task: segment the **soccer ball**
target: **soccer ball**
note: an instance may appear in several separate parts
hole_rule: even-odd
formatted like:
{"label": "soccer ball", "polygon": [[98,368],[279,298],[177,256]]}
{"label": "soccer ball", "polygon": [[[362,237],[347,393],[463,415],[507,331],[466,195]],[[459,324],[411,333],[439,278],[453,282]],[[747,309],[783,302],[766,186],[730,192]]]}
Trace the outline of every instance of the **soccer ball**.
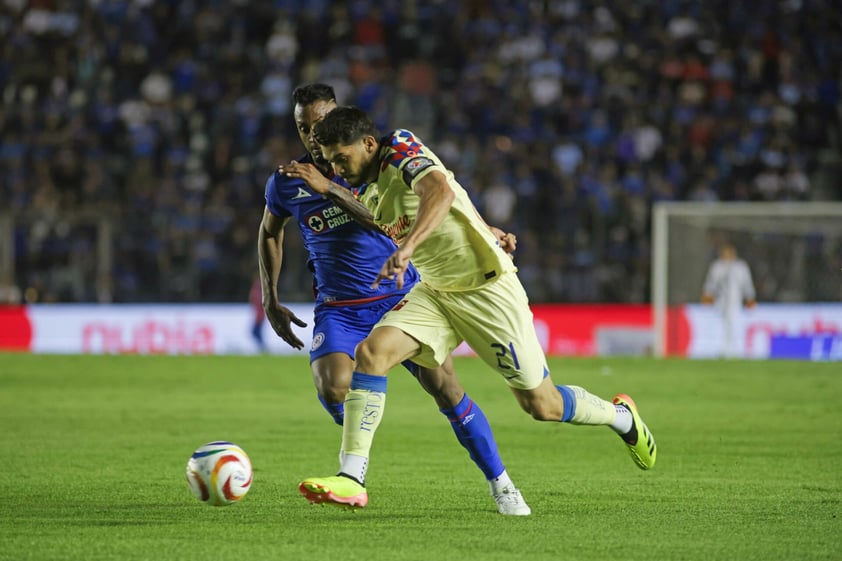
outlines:
{"label": "soccer ball", "polygon": [[187,463],[186,478],[190,489],[196,497],[207,504],[215,506],[226,506],[238,501],[247,494],[253,479],[251,463],[247,455],[239,446],[227,441],[215,441],[202,446],[194,452]]}

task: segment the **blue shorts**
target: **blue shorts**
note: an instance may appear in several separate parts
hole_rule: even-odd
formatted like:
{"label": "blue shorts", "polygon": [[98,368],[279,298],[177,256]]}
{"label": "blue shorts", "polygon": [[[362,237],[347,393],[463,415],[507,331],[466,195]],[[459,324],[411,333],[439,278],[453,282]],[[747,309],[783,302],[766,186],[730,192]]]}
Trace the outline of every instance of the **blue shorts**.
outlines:
{"label": "blue shorts", "polygon": [[322,356],[332,353],[340,352],[349,355],[353,360],[356,345],[368,335],[373,327],[385,313],[398,304],[406,295],[402,293],[369,303],[340,306],[321,305],[316,308],[314,316],[313,338],[310,353],[310,359],[311,363]]}

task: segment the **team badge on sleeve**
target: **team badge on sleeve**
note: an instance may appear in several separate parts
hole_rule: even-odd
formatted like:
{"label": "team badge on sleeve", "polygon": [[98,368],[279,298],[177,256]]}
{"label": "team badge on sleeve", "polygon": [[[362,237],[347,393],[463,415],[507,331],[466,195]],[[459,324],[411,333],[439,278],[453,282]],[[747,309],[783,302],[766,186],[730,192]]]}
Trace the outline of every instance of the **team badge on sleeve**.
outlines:
{"label": "team badge on sleeve", "polygon": [[419,156],[408,161],[403,167],[402,173],[404,182],[409,186],[411,186],[414,179],[424,170],[436,164],[430,158]]}

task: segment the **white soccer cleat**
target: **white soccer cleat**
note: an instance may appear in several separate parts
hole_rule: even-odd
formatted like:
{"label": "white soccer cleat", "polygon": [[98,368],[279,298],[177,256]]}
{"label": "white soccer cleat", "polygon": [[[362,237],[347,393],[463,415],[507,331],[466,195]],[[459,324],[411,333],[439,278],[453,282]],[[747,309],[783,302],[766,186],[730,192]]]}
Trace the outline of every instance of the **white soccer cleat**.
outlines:
{"label": "white soccer cleat", "polygon": [[499,513],[503,515],[523,516],[527,516],[531,514],[531,509],[525,501],[520,491],[514,487],[506,487],[498,493],[492,495],[497,505]]}

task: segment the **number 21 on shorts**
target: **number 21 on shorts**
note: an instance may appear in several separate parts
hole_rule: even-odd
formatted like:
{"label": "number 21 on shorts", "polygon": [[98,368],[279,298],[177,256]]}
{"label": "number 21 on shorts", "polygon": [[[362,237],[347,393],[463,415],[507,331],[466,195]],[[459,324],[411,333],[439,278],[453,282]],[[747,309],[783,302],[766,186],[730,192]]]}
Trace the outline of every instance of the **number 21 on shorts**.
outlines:
{"label": "number 21 on shorts", "polygon": [[492,343],[490,346],[496,351],[497,363],[498,367],[503,370],[520,370],[520,365],[512,342],[509,342],[507,346],[501,343]]}

